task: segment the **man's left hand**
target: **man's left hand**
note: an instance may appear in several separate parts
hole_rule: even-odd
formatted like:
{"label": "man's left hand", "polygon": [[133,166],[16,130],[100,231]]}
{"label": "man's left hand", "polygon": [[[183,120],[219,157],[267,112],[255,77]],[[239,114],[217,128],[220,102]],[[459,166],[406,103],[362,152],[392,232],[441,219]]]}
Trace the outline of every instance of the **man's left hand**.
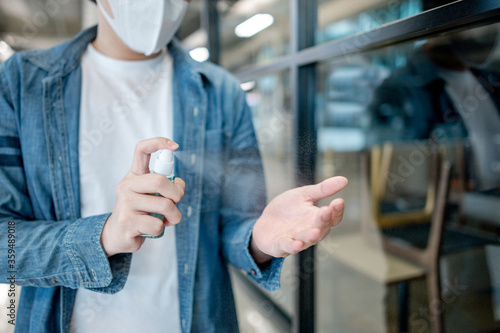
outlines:
{"label": "man's left hand", "polygon": [[250,250],[257,263],[263,263],[274,257],[283,257],[300,252],[320,242],[329,232],[331,227],[336,226],[343,219],[344,205],[343,199],[335,199],[328,206],[320,207],[315,206],[314,203],[320,200],[334,195],[346,186],[348,182],[345,177],[332,177],[318,184],[293,189],[279,195],[270,202],[254,226]]}

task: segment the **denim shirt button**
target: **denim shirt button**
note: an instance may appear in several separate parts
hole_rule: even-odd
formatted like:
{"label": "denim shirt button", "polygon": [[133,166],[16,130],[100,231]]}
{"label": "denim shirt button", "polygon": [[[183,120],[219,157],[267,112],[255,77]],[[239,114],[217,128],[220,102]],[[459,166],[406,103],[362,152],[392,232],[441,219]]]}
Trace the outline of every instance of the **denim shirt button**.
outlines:
{"label": "denim shirt button", "polygon": [[254,277],[256,275],[256,271],[253,269],[251,269],[250,272]]}
{"label": "denim shirt button", "polygon": [[194,107],[193,112],[194,117],[196,117],[198,114],[198,107]]}
{"label": "denim shirt button", "polygon": [[192,205],[188,206],[187,211],[187,215],[189,218],[192,214],[192,206],[190,206]]}
{"label": "denim shirt button", "polygon": [[196,159],[196,155],[193,153],[191,156],[191,164],[195,164]]}
{"label": "denim shirt button", "polygon": [[182,328],[185,328],[186,326],[185,318],[184,320],[183,318],[181,322]]}

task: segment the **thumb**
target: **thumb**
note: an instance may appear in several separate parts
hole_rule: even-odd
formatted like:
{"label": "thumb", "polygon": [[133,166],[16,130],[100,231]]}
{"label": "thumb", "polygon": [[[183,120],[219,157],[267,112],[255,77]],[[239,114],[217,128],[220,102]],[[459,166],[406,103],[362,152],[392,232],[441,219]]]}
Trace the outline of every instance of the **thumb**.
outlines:
{"label": "thumb", "polygon": [[318,184],[301,187],[307,199],[312,202],[316,202],[320,200],[331,196],[335,194],[344,188],[348,183],[347,177],[338,176],[327,179],[322,182]]}

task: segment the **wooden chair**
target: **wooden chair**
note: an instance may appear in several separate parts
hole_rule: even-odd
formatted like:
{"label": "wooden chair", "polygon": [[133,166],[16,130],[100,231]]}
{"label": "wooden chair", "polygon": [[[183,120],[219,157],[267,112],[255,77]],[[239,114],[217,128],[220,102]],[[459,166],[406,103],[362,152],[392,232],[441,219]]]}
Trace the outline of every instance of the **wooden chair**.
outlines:
{"label": "wooden chair", "polygon": [[[458,229],[445,227],[445,216],[449,202],[448,198],[450,183],[451,164],[442,148],[432,144],[423,145],[429,148],[428,159],[419,165],[420,176],[424,175],[428,182],[422,181],[426,188],[422,187],[419,192],[421,197],[423,192],[427,193],[420,207],[405,210],[383,211],[384,199],[387,195],[387,186],[392,166],[398,160],[397,151],[407,153],[418,146],[422,147],[422,143],[401,144],[397,146],[387,143],[382,148],[376,147],[371,150],[370,173],[370,180],[365,185],[368,200],[364,203],[371,211],[374,219],[381,232],[383,247],[386,251],[417,265],[423,268],[427,281],[431,327],[432,332],[438,333],[442,332],[443,326],[441,302],[441,287],[439,263],[442,255],[462,250],[491,244],[495,240]],[[415,169],[413,175],[408,175],[408,180],[411,176],[418,175]]]}
{"label": "wooden chair", "polygon": [[[386,228],[401,224],[402,220],[406,223],[417,223],[430,220],[435,206],[436,177],[435,172],[437,165],[435,161],[432,167],[429,162],[429,168],[420,168],[420,171],[425,170],[428,175],[425,179],[430,180],[427,186],[425,203],[422,208],[415,208],[403,211],[394,209],[388,213],[381,210],[381,204],[387,193],[387,187],[390,174],[390,166],[394,153],[394,145],[390,143],[386,143],[382,148],[378,146],[374,147],[371,152],[370,182],[371,186],[370,188],[372,199],[372,211],[379,227]],[[405,145],[403,149],[413,147],[413,145]],[[400,180],[395,178],[394,183]],[[404,177],[400,175],[395,175],[398,177]],[[433,156],[436,154],[431,152]]]}

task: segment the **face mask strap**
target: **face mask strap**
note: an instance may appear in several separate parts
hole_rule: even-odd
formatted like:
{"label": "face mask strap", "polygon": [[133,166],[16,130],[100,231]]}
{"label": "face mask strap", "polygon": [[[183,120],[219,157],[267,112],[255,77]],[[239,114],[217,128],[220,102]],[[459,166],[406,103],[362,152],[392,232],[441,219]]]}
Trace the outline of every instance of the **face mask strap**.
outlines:
{"label": "face mask strap", "polygon": [[100,0],[96,0],[98,7],[101,11],[108,22],[111,24],[111,21],[114,21],[114,19],[110,17],[106,10],[105,9],[102,5],[101,1]]}

